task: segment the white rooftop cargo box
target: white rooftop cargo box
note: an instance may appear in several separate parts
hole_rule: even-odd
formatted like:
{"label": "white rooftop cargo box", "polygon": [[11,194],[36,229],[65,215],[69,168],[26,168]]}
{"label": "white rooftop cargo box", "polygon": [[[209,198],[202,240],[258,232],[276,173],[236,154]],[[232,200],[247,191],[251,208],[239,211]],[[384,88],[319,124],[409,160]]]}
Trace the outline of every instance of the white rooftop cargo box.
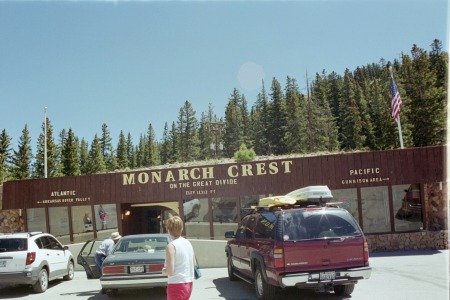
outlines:
{"label": "white rooftop cargo box", "polygon": [[330,190],[327,186],[310,186],[295,190],[291,192],[286,195],[294,198],[298,201],[318,200],[322,199],[322,200],[327,202],[332,200],[333,197]]}

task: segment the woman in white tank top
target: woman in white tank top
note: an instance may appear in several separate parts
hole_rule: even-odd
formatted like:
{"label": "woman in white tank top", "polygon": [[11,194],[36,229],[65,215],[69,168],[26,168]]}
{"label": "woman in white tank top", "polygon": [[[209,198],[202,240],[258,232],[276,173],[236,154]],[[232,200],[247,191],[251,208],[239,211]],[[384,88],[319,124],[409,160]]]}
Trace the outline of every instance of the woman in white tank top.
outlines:
{"label": "woman in white tank top", "polygon": [[172,240],[166,247],[166,261],[165,266],[163,269],[163,274],[168,276],[167,296],[167,300],[189,300],[192,292],[194,277],[194,262],[195,258],[193,248],[190,242],[181,236],[183,228],[183,223],[180,217],[175,216],[168,219],[166,225]]}

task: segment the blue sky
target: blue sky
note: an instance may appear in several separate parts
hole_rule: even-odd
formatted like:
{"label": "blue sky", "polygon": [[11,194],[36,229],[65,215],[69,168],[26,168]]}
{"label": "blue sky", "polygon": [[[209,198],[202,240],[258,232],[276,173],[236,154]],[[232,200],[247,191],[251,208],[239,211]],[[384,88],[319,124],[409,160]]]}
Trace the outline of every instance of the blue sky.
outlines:
{"label": "blue sky", "polygon": [[258,1],[118,1],[0,1],[0,131],[6,129],[15,150],[26,123],[35,149],[44,117],[44,106],[53,125],[55,137],[62,130],[71,128],[77,136],[91,143],[96,133],[100,136],[102,123],[107,123],[116,148],[120,130],[131,134],[136,144],[151,122],[159,140],[162,136],[164,123],[173,124],[186,99],[191,103],[199,120],[202,112],[206,112],[211,102],[218,117],[223,116],[226,104],[234,88],[244,94],[251,108],[261,88],[261,80],[265,82],[267,91],[274,76],[284,87],[286,76],[294,77],[305,92],[306,73],[310,79],[323,70],[343,74],[346,68],[352,71],[358,66],[379,62],[382,58],[388,61],[399,59],[402,53],[409,53],[414,43],[428,51],[435,37],[443,42],[444,50],[448,52],[448,13],[449,5],[447,0],[346,0]]}

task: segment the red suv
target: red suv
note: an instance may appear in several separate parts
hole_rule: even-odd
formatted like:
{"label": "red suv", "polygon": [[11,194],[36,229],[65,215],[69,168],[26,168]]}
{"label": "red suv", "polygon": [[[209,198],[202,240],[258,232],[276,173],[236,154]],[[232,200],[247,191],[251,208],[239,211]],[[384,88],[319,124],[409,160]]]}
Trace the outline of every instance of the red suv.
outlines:
{"label": "red suv", "polygon": [[226,232],[225,237],[230,239],[225,249],[227,257],[229,279],[233,281],[239,278],[255,285],[257,299],[273,299],[279,289],[291,287],[304,288],[313,288],[321,292],[333,292],[337,295],[348,296],[353,292],[355,284],[362,279],[369,279],[371,271],[369,264],[369,254],[367,241],[360,227],[350,213],[344,208],[315,206],[299,207],[295,205],[280,205],[282,206],[258,207],[251,213],[243,218],[236,232]]}

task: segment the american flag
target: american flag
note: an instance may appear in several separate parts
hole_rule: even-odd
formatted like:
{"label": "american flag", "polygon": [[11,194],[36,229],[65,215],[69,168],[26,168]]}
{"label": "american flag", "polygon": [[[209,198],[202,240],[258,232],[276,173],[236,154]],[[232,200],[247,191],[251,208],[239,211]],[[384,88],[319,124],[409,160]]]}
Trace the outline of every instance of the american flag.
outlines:
{"label": "american flag", "polygon": [[391,84],[392,104],[392,116],[394,119],[397,124],[400,113],[402,104],[402,101],[398,90],[394,80],[393,76],[391,76]]}

